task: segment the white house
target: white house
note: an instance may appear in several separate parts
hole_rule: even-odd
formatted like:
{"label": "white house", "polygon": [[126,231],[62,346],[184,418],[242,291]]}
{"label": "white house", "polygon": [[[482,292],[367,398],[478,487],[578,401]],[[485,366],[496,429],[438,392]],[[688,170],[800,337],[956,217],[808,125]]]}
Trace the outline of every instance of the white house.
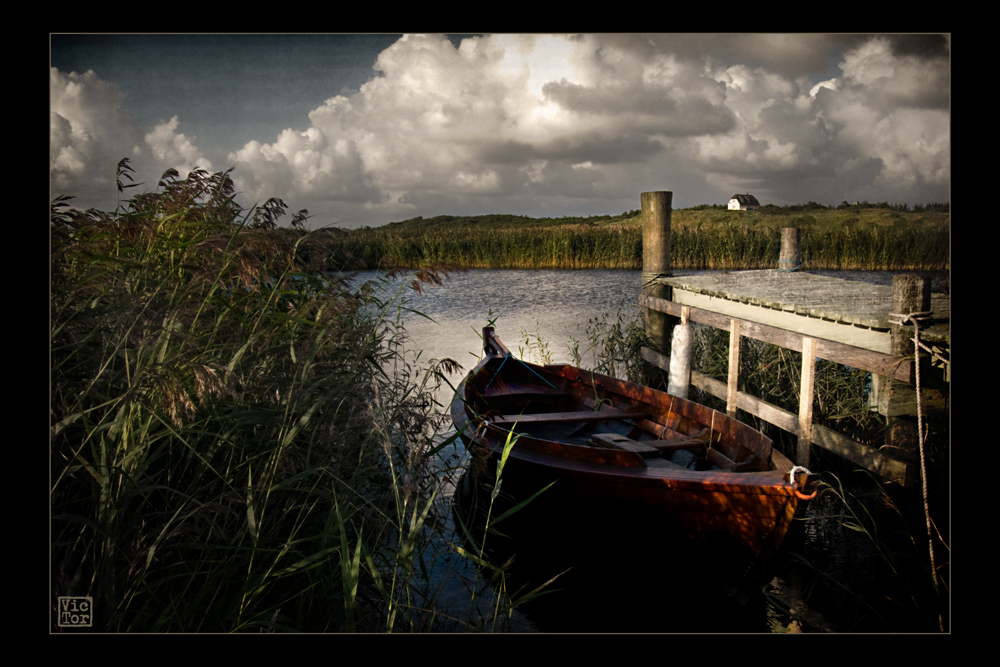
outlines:
{"label": "white house", "polygon": [[728,203],[728,210],[751,210],[759,208],[760,205],[758,201],[753,195],[745,194],[734,194]]}

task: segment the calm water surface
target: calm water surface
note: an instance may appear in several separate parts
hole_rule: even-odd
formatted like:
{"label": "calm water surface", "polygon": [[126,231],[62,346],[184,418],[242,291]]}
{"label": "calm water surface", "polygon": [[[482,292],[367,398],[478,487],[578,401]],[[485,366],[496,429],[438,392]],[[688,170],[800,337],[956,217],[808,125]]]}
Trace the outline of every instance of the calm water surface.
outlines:
{"label": "calm water surface", "polygon": [[[573,536],[554,529],[542,532],[574,542],[569,549],[572,571],[552,584],[557,590],[516,612],[509,628],[523,632],[787,632],[790,625],[778,609],[792,606],[809,617],[813,627],[841,630],[823,616],[836,614],[837,610],[813,609],[804,601],[803,582],[779,568],[771,585],[742,598],[740,605],[704,584],[711,574],[698,572],[697,563],[677,563],[666,557],[672,546],[658,542],[655,530],[624,534],[614,529],[615,517],[593,517],[574,529]],[[453,274],[440,286],[429,286],[422,295],[405,289],[407,307],[421,314],[405,313],[410,352],[424,365],[434,359],[451,358],[465,369],[451,378],[455,385],[481,356],[481,329],[492,321],[501,339],[519,356],[532,357],[523,340],[525,331],[546,341],[553,363],[569,362],[572,340],[580,341],[581,351],[587,347],[587,324],[591,319],[636,313],[642,275],[637,271],[570,271],[482,270]],[[477,574],[451,547],[461,543],[452,523],[442,528],[431,577],[438,605],[445,603],[454,617],[469,618],[468,589]],[[786,549],[823,554],[832,561],[849,564],[863,544],[841,526],[803,522],[809,526],[792,532],[786,542]],[[536,535],[518,548],[522,570],[543,578],[562,570],[557,550]],[[892,284],[892,272],[815,271],[819,274],[878,284]],[[947,274],[933,274],[933,290],[947,291]],[[451,401],[448,389],[438,397],[445,406]],[[371,279],[374,273],[362,273],[358,279]],[[707,273],[703,271],[676,271],[680,274]],[[448,485],[445,495],[450,497],[454,486]],[[465,454],[456,448],[454,457]]]}

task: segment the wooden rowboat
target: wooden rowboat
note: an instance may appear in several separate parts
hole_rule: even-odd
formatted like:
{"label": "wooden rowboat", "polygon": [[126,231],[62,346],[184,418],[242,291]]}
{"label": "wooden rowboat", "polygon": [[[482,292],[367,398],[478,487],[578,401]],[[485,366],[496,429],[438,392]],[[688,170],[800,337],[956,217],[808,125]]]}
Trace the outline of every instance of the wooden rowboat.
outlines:
{"label": "wooden rowboat", "polygon": [[655,512],[658,529],[679,531],[680,539],[707,546],[729,558],[741,553],[748,568],[762,566],[777,550],[803,500],[810,498],[802,492],[814,477],[772,447],[772,441],[762,433],[716,410],[657,390],[565,365],[538,366],[515,358],[488,326],[483,334],[485,357],[462,382],[451,405],[451,416],[458,433],[472,453],[495,461],[513,433],[518,436],[503,469],[505,491],[511,483],[535,489],[556,479],[555,492]]}

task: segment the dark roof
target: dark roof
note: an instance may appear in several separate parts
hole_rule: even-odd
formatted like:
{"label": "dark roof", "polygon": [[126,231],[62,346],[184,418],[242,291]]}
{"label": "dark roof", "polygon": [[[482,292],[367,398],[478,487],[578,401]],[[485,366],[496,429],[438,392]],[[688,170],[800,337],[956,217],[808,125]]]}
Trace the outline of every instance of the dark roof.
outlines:
{"label": "dark roof", "polygon": [[759,202],[753,195],[745,194],[736,194],[730,199],[736,199],[741,206],[753,205],[754,206],[760,206]]}

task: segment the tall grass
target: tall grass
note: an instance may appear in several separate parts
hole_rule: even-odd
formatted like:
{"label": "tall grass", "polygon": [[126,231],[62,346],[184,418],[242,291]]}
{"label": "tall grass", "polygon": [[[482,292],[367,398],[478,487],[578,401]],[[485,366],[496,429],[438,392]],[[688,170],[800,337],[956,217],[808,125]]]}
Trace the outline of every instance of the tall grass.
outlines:
{"label": "tall grass", "polygon": [[[923,507],[919,492],[881,482],[875,475],[819,448],[813,448],[813,470],[822,471],[822,493],[807,506],[799,530],[803,537],[789,546],[780,576],[798,581],[803,601],[822,615],[790,607],[788,596],[766,593],[773,612],[812,631],[939,632],[948,625],[949,579],[948,536],[948,425],[946,418],[929,420],[927,438],[931,461],[931,506],[936,553],[943,554],[934,573],[928,560]],[[817,359],[814,399],[814,420],[857,441],[878,448],[884,441],[887,420],[870,407],[871,373]],[[588,322],[586,344],[570,340],[573,363],[633,381],[642,377],[643,364],[638,351],[646,343],[639,310],[630,311],[623,305],[619,310]],[[739,390],[796,414],[799,404],[801,353],[743,338],[740,351]],[[728,332],[708,327],[696,327],[694,358],[695,369],[724,382],[728,375]],[[787,456],[795,457],[796,440],[791,434],[740,410],[736,417],[766,433]],[[528,351],[542,357],[550,344],[531,332],[525,332]],[[692,399],[725,411],[724,400],[693,388]]]}
{"label": "tall grass", "polygon": [[[155,192],[132,198],[113,213],[71,211],[64,196],[52,203],[51,314],[51,547],[53,611],[62,595],[93,598],[93,630],[112,632],[385,631],[420,628],[424,612],[412,597],[434,499],[440,490],[441,415],[432,393],[453,362],[441,361],[418,373],[401,346],[405,333],[397,318],[403,293],[393,283],[371,284],[360,290],[322,276],[298,252],[310,239],[273,233],[273,222],[285,209],[278,199],[245,211],[236,205],[230,175],[196,171],[183,180],[168,172]],[[129,168],[119,164],[119,184]]]}
{"label": "tall grass", "polygon": [[[677,269],[748,269],[777,268],[780,251],[782,226],[799,227],[802,231],[801,244],[806,267],[816,269],[889,270],[941,270],[949,268],[949,225],[945,214],[923,215],[875,209],[859,211],[813,210],[810,215],[796,216],[709,210],[680,210],[673,213],[671,240],[671,264]],[[398,223],[382,227],[351,230],[337,237],[333,246],[338,254],[350,254],[370,269],[386,267],[412,268],[437,263],[448,263],[468,268],[567,269],[642,269],[641,217],[632,216],[619,220],[557,225],[530,219],[515,219],[488,225],[457,218],[436,225]]]}
{"label": "tall grass", "polygon": [[[818,598],[839,598],[842,611],[836,623],[843,629],[871,631],[940,631],[944,626],[948,603],[948,563],[941,564],[934,573],[927,557],[924,508],[917,491],[881,483],[875,475],[819,448],[813,448],[813,470],[822,470],[823,493],[809,505],[808,531],[826,533],[826,542],[851,540],[855,560],[848,564],[836,562],[825,544],[812,551],[791,554],[793,570],[806,581],[808,590]],[[813,420],[860,443],[879,448],[884,444],[888,422],[869,405],[871,373],[818,359],[816,365]],[[800,384],[801,353],[743,338],[740,351],[739,390],[794,413],[798,412]],[[935,552],[948,554],[947,521],[949,513],[948,454],[948,418],[927,419],[927,442],[930,458],[930,480]],[[694,356],[695,367],[714,378],[725,382],[728,370],[728,332],[702,326],[697,332]],[[766,433],[786,455],[795,458],[795,436],[740,410],[736,417]],[[704,392],[696,391],[692,398],[725,411],[724,401]]]}

